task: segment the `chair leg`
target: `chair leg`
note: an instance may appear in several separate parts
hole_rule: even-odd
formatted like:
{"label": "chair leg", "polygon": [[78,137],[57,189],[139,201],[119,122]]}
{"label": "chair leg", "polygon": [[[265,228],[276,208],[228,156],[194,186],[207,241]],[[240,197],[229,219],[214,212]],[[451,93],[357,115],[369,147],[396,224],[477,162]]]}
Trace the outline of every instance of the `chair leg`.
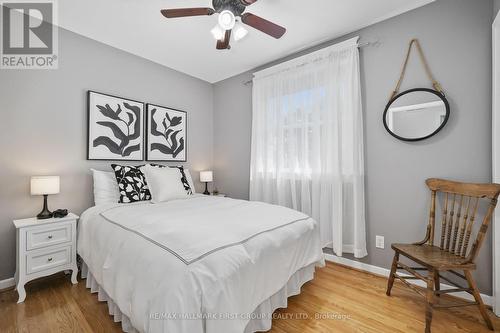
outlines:
{"label": "chair leg", "polygon": [[488,314],[485,306],[483,302],[478,289],[470,271],[465,269],[464,273],[469,285],[469,288],[472,289],[472,292],[475,299],[478,304],[479,309],[481,314],[487,325],[490,330],[494,330],[494,328],[491,320]]}
{"label": "chair leg", "polygon": [[[439,271],[435,270],[433,275],[434,285],[435,291],[439,291],[440,289],[440,280]],[[439,297],[441,295],[439,294],[435,295]]]}
{"label": "chair leg", "polygon": [[388,284],[386,292],[386,295],[389,296],[391,295],[391,291],[394,283],[395,278],[395,274],[397,270],[397,264],[399,260],[399,253],[397,252],[395,252],[391,268],[390,276],[389,277]]}
{"label": "chair leg", "polygon": [[435,281],[431,276],[435,276],[435,272],[431,271],[429,271],[429,278],[427,279],[426,300],[426,322],[425,333],[431,333],[431,328],[433,313],[434,293],[434,289],[433,289]]}

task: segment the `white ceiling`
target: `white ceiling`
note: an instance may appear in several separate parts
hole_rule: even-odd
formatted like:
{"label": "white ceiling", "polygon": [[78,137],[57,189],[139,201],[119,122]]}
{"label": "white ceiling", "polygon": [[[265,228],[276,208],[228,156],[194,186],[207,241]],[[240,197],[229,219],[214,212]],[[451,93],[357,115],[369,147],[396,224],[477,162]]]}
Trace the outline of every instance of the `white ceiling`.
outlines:
{"label": "white ceiling", "polygon": [[213,83],[252,69],[300,50],[340,36],[429,3],[435,0],[260,0],[246,10],[288,28],[287,33],[278,41],[250,27],[248,36],[240,42],[231,41],[232,50],[215,50],[215,41],[209,32],[217,22],[217,14],[212,16],[166,19],[160,13],[160,9],[167,8],[198,7],[211,7],[211,0],[75,0],[68,1],[59,1],[59,25],[64,28],[206,81]]}

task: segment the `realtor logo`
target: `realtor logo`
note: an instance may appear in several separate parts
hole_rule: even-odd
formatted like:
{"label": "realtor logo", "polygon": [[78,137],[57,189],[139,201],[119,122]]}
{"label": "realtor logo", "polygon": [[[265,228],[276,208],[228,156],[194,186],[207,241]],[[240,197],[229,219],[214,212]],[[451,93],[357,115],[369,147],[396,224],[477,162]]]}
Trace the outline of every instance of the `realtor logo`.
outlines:
{"label": "realtor logo", "polygon": [[58,48],[57,31],[57,13],[55,0],[32,0],[28,2],[16,1],[0,1],[1,17],[1,42],[0,55],[1,59],[0,64],[0,69],[57,69],[58,63],[58,59],[57,52]]}

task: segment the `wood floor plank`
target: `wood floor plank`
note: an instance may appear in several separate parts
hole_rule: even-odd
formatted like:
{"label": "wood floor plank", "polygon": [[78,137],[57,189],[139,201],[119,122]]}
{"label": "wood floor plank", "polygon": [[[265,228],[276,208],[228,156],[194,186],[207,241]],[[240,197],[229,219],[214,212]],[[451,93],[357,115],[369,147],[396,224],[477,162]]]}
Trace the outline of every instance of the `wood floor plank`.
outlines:
{"label": "wood floor plank", "polygon": [[[314,280],[303,286],[301,294],[290,298],[286,309],[280,309],[276,311],[271,333],[350,333],[354,332],[365,333],[394,333],[423,332],[425,319],[425,304],[422,298],[398,282],[395,283],[391,297],[385,296],[386,278],[355,270],[339,265],[328,263],[325,268],[318,269]],[[59,274],[49,278],[32,282],[27,285],[27,298],[24,304],[16,304],[18,294],[13,290],[0,292],[0,332],[16,333],[23,332],[59,332],[106,333],[122,332],[120,323],[115,323],[109,314],[106,303],[97,301],[97,294],[91,294],[82,280],[78,285],[72,285],[67,275]],[[462,332],[467,333],[491,332],[484,323],[476,306],[434,311],[432,331],[436,333]],[[500,333],[500,320],[489,311],[496,330]],[[449,296],[441,296],[445,299],[453,299]]]}

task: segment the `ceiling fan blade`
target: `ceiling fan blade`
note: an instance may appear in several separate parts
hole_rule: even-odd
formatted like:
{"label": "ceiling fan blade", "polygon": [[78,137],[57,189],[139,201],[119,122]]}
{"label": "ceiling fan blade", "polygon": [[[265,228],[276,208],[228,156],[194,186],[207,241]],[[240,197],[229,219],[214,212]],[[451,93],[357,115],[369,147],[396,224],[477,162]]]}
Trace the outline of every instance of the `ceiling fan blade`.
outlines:
{"label": "ceiling fan blade", "polygon": [[285,33],[286,29],[276,24],[250,13],[246,13],[241,16],[242,18],[242,22],[273,37],[277,39],[281,38]]}
{"label": "ceiling fan blade", "polygon": [[258,1],[256,0],[241,0],[241,3],[246,6],[248,6]]}
{"label": "ceiling fan blade", "polygon": [[180,8],[178,9],[165,9],[161,10],[162,15],[168,18],[186,17],[191,16],[201,16],[212,15],[216,12],[211,8]]}
{"label": "ceiling fan blade", "polygon": [[217,43],[216,47],[218,50],[229,49],[230,49],[230,39],[232,30],[226,30],[225,35],[223,40],[218,40]]}

